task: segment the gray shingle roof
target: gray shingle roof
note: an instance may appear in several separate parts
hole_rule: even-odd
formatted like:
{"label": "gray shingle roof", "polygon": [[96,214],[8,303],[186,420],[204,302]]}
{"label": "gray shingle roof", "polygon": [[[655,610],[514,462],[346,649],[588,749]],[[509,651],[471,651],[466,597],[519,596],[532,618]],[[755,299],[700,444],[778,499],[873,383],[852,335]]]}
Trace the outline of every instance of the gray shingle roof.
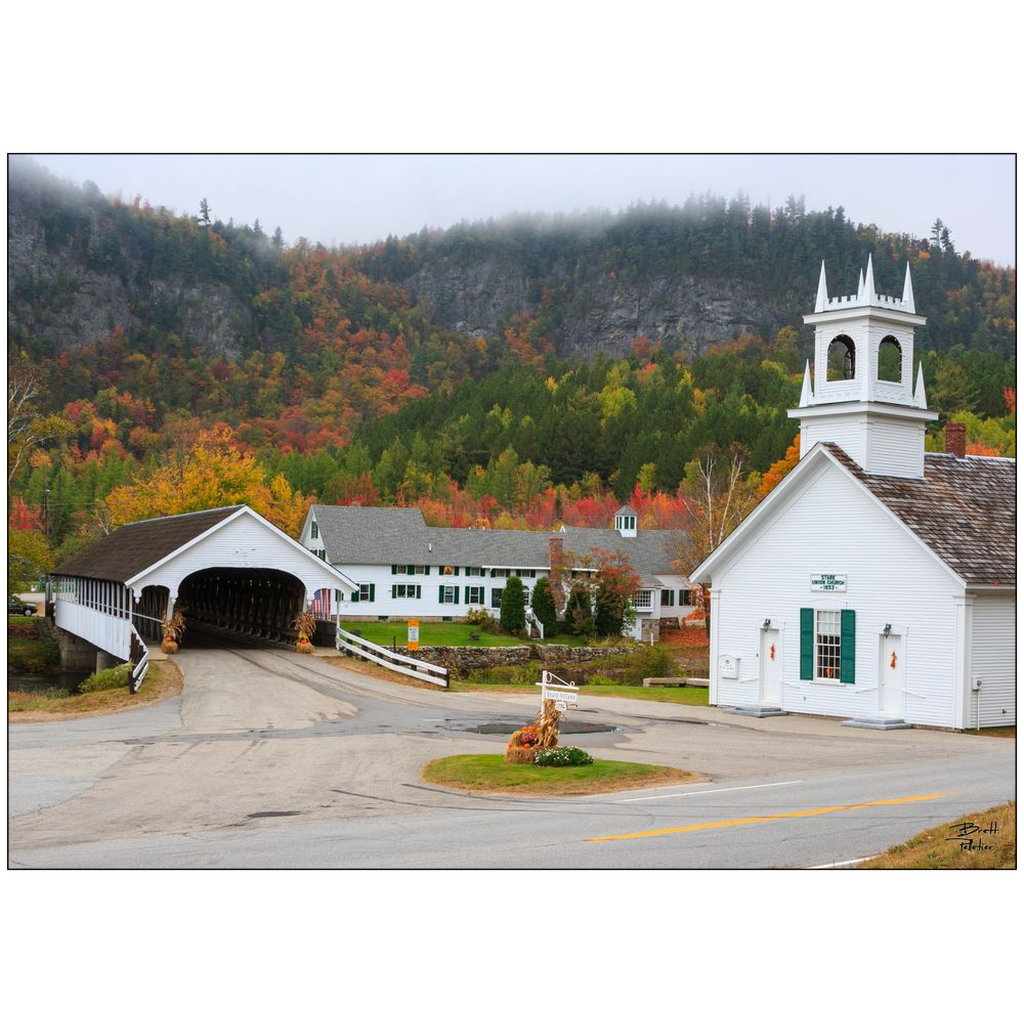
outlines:
{"label": "gray shingle roof", "polygon": [[1016,460],[975,456],[959,459],[952,455],[925,453],[924,479],[912,479],[868,474],[836,444],[829,442],[824,445],[848,471],[860,481],[968,584],[987,585],[1016,585]]}
{"label": "gray shingle roof", "polygon": [[563,533],[565,550],[580,556],[590,556],[593,548],[610,551],[620,551],[625,554],[635,572],[639,573],[643,587],[656,588],[660,586],[654,575],[686,575],[671,565],[678,555],[676,550],[685,532],[666,530],[640,530],[636,537],[622,537],[616,530],[574,527],[567,527]]}
{"label": "gray shingle roof", "polygon": [[313,509],[328,560],[335,566],[409,564],[536,568],[550,565],[548,541],[553,537],[562,539],[564,550],[588,557],[592,548],[624,551],[646,586],[659,586],[651,577],[654,573],[677,574],[671,565],[673,543],[680,531],[640,531],[636,538],[622,538],[617,531],[571,527],[558,534],[541,531],[490,530],[426,526],[419,509],[313,505]]}
{"label": "gray shingle roof", "polygon": [[243,506],[232,506],[128,524],[99,540],[85,551],[73,557],[54,570],[55,575],[77,576],[123,583],[235,513]]}

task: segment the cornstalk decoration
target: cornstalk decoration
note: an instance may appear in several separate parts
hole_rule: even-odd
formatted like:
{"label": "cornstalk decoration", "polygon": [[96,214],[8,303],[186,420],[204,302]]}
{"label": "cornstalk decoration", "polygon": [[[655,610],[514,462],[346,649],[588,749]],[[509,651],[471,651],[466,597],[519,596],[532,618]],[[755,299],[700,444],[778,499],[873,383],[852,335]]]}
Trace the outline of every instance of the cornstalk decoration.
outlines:
{"label": "cornstalk decoration", "polygon": [[313,652],[312,640],[316,632],[316,620],[309,609],[305,609],[296,618],[294,625],[298,632],[298,642],[295,649],[300,652]]}
{"label": "cornstalk decoration", "polygon": [[161,644],[161,649],[166,653],[175,653],[178,648],[178,642],[184,634],[186,627],[186,620],[184,614],[185,608],[176,607],[172,615],[162,622],[164,638]]}

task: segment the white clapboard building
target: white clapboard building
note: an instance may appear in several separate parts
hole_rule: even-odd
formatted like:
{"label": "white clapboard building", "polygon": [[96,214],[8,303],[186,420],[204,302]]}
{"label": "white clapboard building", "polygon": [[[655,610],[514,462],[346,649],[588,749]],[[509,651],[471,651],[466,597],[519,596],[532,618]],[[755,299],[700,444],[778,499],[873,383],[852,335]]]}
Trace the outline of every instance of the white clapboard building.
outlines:
{"label": "white clapboard building", "polygon": [[855,724],[888,729],[913,724],[962,729],[1015,723],[1015,459],[965,456],[963,425],[948,423],[946,454],[925,453],[925,425],[937,416],[927,410],[922,373],[912,388],[914,329],[926,320],[916,313],[909,266],[902,298],[876,294],[870,258],[855,295],[829,298],[823,264],[814,313],[804,319],[815,328],[813,379],[808,365],[799,407],[789,415],[800,420],[800,463],[691,575],[711,589],[710,703],[756,714],[799,712],[842,717]]}
{"label": "white clapboard building", "polygon": [[528,608],[537,579],[549,574],[553,560],[558,564],[569,555],[592,559],[594,551],[622,551],[641,581],[633,600],[636,616],[634,635],[639,639],[658,635],[661,619],[676,619],[691,612],[690,581],[673,567],[680,531],[638,529],[638,514],[627,505],[614,514],[614,529],[568,527],[552,532],[429,527],[417,508],[313,505],[309,512],[298,540],[354,582],[359,589],[348,598],[341,590],[320,593],[314,607],[321,619],[339,615],[348,620],[461,620],[470,608],[483,608],[497,616],[506,579],[517,574],[525,587]]}

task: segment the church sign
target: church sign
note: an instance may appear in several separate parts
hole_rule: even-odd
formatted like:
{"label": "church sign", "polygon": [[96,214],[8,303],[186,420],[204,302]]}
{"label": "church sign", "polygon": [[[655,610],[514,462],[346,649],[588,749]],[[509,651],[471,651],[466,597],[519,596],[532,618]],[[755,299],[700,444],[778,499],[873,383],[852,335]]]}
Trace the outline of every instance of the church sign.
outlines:
{"label": "church sign", "polygon": [[847,575],[825,574],[811,575],[811,590],[820,592],[824,591],[829,592],[845,592],[847,587]]}

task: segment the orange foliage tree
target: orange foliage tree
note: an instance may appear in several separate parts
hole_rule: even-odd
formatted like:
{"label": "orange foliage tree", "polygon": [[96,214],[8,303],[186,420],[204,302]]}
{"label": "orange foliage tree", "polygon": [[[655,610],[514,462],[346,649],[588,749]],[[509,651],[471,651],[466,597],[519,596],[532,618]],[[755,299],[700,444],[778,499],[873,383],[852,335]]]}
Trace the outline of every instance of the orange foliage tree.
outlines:
{"label": "orange foliage tree", "polygon": [[762,477],[760,485],[756,493],[756,497],[759,502],[798,464],[800,457],[800,442],[798,433],[792,444],[788,447],[784,458],[772,464]]}

